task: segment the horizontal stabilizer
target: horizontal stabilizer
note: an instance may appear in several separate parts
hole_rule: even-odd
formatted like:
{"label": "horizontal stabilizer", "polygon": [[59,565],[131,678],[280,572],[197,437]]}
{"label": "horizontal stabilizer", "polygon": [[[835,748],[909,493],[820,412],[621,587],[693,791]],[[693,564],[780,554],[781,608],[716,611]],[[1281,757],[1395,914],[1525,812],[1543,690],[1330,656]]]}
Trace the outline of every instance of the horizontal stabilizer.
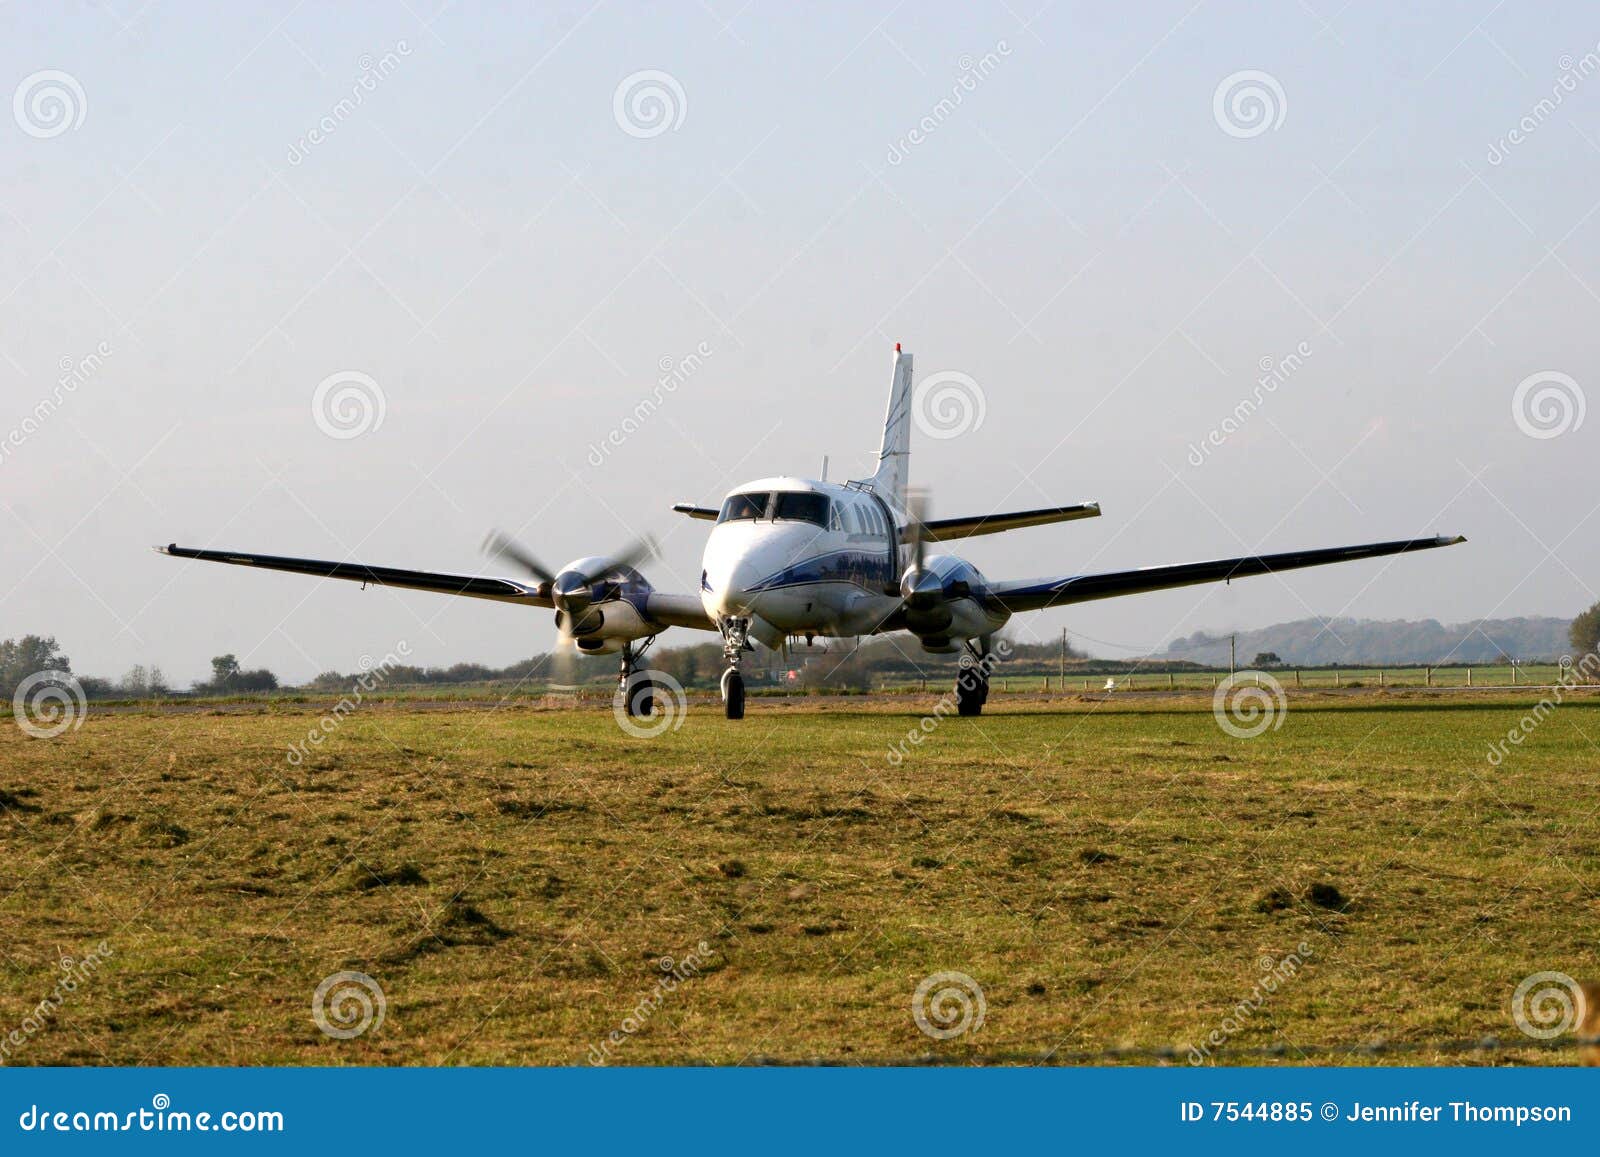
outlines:
{"label": "horizontal stabilizer", "polygon": [[689,503],[677,503],[671,508],[676,512],[697,519],[714,521],[718,516],[719,511],[715,508],[700,507]]}
{"label": "horizontal stabilizer", "polygon": [[[946,541],[992,534],[1022,528],[1100,516],[1101,511],[1097,502],[1069,506],[1051,507],[1008,513],[996,513],[980,516],[929,520],[925,524],[924,537],[930,541]],[[912,541],[913,531],[908,527],[902,535],[903,541]]]}

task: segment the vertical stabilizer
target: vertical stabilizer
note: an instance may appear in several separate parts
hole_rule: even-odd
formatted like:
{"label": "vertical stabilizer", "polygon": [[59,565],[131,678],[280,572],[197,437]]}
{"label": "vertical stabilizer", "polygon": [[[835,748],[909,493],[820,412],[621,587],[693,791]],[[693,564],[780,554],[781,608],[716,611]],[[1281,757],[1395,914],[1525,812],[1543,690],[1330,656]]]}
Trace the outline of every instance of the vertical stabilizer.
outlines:
{"label": "vertical stabilizer", "polygon": [[899,509],[905,509],[908,478],[912,393],[912,354],[902,351],[898,342],[895,347],[892,382],[876,472],[870,480],[873,490]]}

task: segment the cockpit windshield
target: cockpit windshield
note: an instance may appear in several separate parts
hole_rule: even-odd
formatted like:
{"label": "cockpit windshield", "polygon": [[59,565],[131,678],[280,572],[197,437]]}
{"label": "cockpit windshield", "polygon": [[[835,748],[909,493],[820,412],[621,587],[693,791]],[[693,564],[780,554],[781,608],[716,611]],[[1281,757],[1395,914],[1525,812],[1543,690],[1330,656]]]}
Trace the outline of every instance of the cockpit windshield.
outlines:
{"label": "cockpit windshield", "polygon": [[781,492],[776,495],[775,519],[805,521],[824,528],[828,526],[829,501],[825,495],[809,492]]}
{"label": "cockpit windshield", "polygon": [[736,494],[727,498],[717,519],[718,523],[736,520],[752,520],[765,517],[770,495],[764,492]]}

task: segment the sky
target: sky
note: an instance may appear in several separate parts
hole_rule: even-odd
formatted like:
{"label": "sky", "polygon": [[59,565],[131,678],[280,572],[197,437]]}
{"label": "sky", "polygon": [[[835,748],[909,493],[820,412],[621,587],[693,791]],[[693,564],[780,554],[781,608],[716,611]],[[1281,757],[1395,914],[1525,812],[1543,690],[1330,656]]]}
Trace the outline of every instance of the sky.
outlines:
{"label": "sky", "polygon": [[741,4],[209,4],[130,0],[105,4],[10,2],[0,16],[0,242],[0,637],[53,633],[81,675],[156,663],[181,687],[226,651],[293,682],[407,645],[415,663],[511,662],[555,643],[549,612],[172,560],[148,549],[158,542],[493,575],[479,544],[500,527],[550,563],[605,552],[647,532],[664,544],[647,575],[662,590],[694,591],[707,526],[672,514],[675,500],[711,505],[742,481],[777,474],[866,475],[881,432],[894,341],[913,351],[925,389],[910,469],[938,517],[1097,499],[1103,518],[970,541],[958,550],[992,578],[1024,578],[1445,533],[1470,537],[1452,550],[1084,605],[1015,619],[1021,639],[1073,636],[1098,655],[1143,654],[1187,633],[1318,616],[1442,619],[1574,614],[1600,598],[1593,464],[1600,414],[1583,419],[1600,343],[1600,25],[1591,5],[1257,3]]}

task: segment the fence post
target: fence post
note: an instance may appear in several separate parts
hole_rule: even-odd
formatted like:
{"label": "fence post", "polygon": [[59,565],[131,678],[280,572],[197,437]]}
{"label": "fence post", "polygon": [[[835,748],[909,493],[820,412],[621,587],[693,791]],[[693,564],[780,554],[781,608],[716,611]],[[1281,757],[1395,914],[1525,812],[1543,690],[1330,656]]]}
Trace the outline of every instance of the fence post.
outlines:
{"label": "fence post", "polygon": [[1342,686],[1341,677],[1341,673],[1337,669],[1334,673],[1335,677],[1335,686],[1337,687]]}
{"label": "fence post", "polygon": [[1380,687],[1386,687],[1386,672],[1379,670],[1380,682]]}
{"label": "fence post", "polygon": [[1295,672],[1295,684],[1297,688],[1301,688],[1302,684],[1301,670],[1297,668]]}
{"label": "fence post", "polygon": [[1432,667],[1430,666],[1425,667],[1425,685],[1428,687],[1432,687]]}
{"label": "fence post", "polygon": [[1472,679],[1472,670],[1469,666],[1466,670],[1466,686],[1469,687],[1473,686]]}

